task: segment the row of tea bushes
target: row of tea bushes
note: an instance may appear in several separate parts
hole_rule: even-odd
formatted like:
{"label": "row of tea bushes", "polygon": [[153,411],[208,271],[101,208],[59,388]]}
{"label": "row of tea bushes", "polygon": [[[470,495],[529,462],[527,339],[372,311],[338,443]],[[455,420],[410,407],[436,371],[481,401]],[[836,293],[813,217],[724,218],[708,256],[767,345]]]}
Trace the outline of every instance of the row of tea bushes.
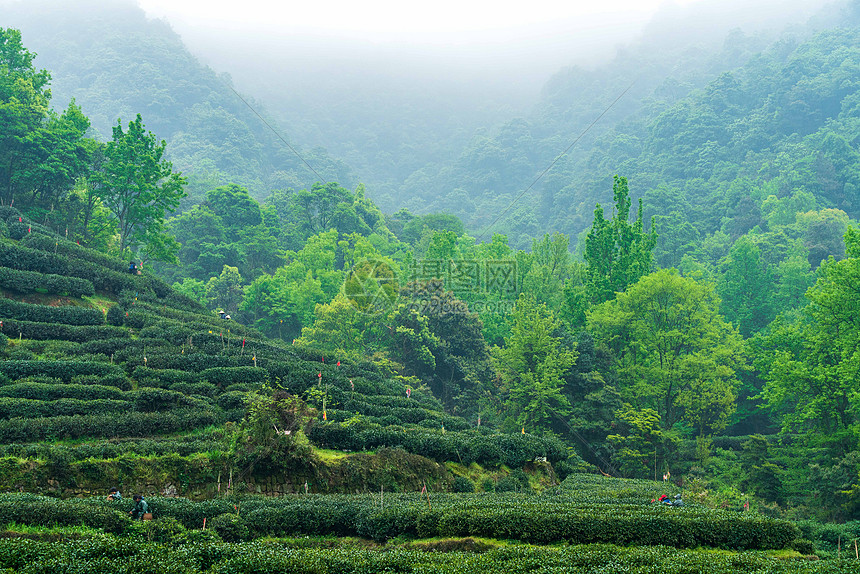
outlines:
{"label": "row of tea bushes", "polygon": [[85,342],[97,339],[130,337],[129,329],[107,325],[94,325],[76,326],[57,323],[50,323],[7,319],[3,319],[3,332],[8,336],[39,340],[62,340],[76,342]]}
{"label": "row of tea bushes", "polygon": [[120,366],[102,362],[90,361],[33,360],[5,360],[0,365],[2,371],[9,379],[14,380],[32,376],[44,376],[59,379],[63,381],[70,382],[77,376],[93,375],[101,378],[110,377],[125,377],[125,372]]}
{"label": "row of tea bushes", "polygon": [[178,409],[165,412],[127,412],[123,414],[58,416],[46,418],[28,419],[18,418],[0,421],[0,443],[16,443],[63,439],[75,439],[93,437],[111,438],[137,436],[150,436],[181,432],[186,432],[222,422],[222,415],[213,410],[191,409]]}
{"label": "row of tea bushes", "polygon": [[211,432],[197,434],[176,438],[129,438],[93,441],[70,445],[47,443],[15,443],[0,445],[0,457],[14,457],[20,459],[37,459],[48,460],[67,459],[73,461],[82,461],[88,459],[107,459],[116,458],[124,455],[159,456],[175,454],[185,457],[198,453],[221,451],[224,447],[223,434]]}
{"label": "row of tea bushes", "polygon": [[54,274],[74,277],[89,280],[97,291],[105,291],[117,294],[126,289],[143,291],[149,284],[135,276],[105,268],[87,261],[76,259],[70,260],[67,256],[29,248],[14,243],[0,242],[0,266],[9,267],[15,269],[33,271],[46,274]]}
{"label": "row of tea bushes", "polygon": [[[481,495],[433,494],[430,503],[419,493],[388,496],[383,508],[377,496],[320,495],[296,496],[276,499],[258,497],[239,499],[217,499],[196,503],[180,498],[149,498],[154,517],[172,517],[188,528],[199,527],[206,520],[227,513],[238,513],[250,537],[305,535],[336,536],[357,536],[383,541],[402,536],[426,538],[471,536],[518,540],[531,543],[545,544],[565,541],[569,543],[604,543],[685,547],[709,546],[737,550],[783,548],[799,537],[796,524],[751,513],[744,514],[693,507],[673,508],[656,505],[583,505],[542,497],[519,495]],[[24,524],[45,524],[46,514],[32,496],[0,495],[0,521],[13,521]],[[80,516],[81,523],[87,524],[91,513],[101,516],[107,508],[118,507],[102,500],[75,500],[48,503],[53,512]]]}
{"label": "row of tea bushes", "polygon": [[439,461],[459,461],[466,465],[475,462],[488,465],[504,464],[512,468],[521,467],[539,457],[544,457],[552,463],[567,459],[568,454],[562,443],[556,439],[539,437],[529,434],[484,434],[476,431],[462,432],[447,432],[413,427],[393,426],[382,426],[374,424],[356,425],[332,422],[316,424],[308,436],[314,443],[326,448],[355,451],[371,450],[383,447],[401,447],[409,452]]}
{"label": "row of tea bushes", "polygon": [[[378,550],[346,545],[333,548],[313,547],[313,541],[223,543],[189,532],[174,533],[172,545],[147,542],[145,532],[170,533],[169,525],[153,525],[136,537],[108,537],[58,543],[13,539],[0,541],[0,567],[24,574],[188,574],[247,574],[282,573],[307,574],[364,574],[382,572],[410,574],[507,574],[525,572],[580,574],[599,572],[603,574],[688,574],[722,574],[740,572],[755,574],[845,574],[860,572],[858,561],[813,561],[782,560],[759,553],[718,553],[701,550],[681,550],[665,546],[628,548],[611,545],[580,545],[561,548],[549,548],[519,545],[495,548],[485,552],[430,552],[409,548]],[[469,541],[454,541],[454,546],[469,547]]]}
{"label": "row of tea bushes", "polygon": [[21,293],[27,293],[40,291],[50,294],[65,295],[74,297],[91,296],[96,292],[91,281],[74,277],[67,277],[61,275],[0,267],[0,288]]}
{"label": "row of tea bushes", "polygon": [[102,325],[105,321],[103,312],[98,309],[79,307],[70,305],[62,306],[54,306],[30,304],[0,297],[0,317],[25,321],[49,323],[57,323],[76,326],[93,325]]}

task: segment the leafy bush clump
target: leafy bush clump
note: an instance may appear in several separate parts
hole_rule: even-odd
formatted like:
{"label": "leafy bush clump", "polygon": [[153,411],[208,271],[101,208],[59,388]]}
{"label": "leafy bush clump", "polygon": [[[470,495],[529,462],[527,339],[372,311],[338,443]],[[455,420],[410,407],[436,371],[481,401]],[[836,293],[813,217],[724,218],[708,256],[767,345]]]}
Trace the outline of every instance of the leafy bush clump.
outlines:
{"label": "leafy bush clump", "polygon": [[244,519],[240,516],[234,513],[225,513],[214,517],[209,521],[209,525],[217,534],[221,539],[227,542],[240,542],[250,540],[250,531]]}
{"label": "leafy bush clump", "polygon": [[473,482],[466,477],[458,476],[454,480],[452,488],[453,492],[460,493],[473,493],[475,490],[475,486]]}

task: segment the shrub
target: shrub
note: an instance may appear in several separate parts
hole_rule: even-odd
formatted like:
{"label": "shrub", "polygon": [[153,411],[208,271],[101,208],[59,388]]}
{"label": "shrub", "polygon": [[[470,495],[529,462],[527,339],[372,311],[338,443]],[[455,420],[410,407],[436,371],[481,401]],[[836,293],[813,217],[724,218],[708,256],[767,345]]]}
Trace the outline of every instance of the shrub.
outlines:
{"label": "shrub", "polygon": [[24,338],[40,340],[55,339],[77,342],[85,342],[98,339],[130,337],[128,330],[123,328],[105,325],[91,326],[74,326],[62,324],[13,320],[4,320],[4,330],[8,333],[20,334]]}
{"label": "shrub", "polygon": [[118,305],[112,305],[108,310],[105,317],[106,322],[110,325],[117,326],[121,326],[124,324],[125,314],[125,310]]}
{"label": "shrub", "polygon": [[175,518],[167,516],[163,516],[145,523],[145,532],[148,540],[153,542],[164,543],[171,542],[186,531],[185,527]]}
{"label": "shrub", "polygon": [[61,275],[40,273],[34,271],[14,269],[6,267],[0,267],[0,288],[23,293],[30,293],[36,291],[42,291],[51,294],[66,295],[75,297],[90,296],[94,294],[95,290],[91,281],[74,277],[66,277]]}
{"label": "shrub", "polygon": [[223,387],[233,384],[245,383],[246,384],[261,384],[266,382],[268,378],[268,371],[262,368],[248,367],[218,367],[204,370],[200,374],[200,378],[213,384]]}
{"label": "shrub", "polygon": [[100,377],[117,376],[124,376],[124,372],[121,367],[107,363],[88,361],[30,360],[7,360],[2,363],[2,370],[11,380],[20,379],[30,376],[46,376],[55,378],[65,381],[71,381],[76,375],[92,375]]}
{"label": "shrub", "polygon": [[214,517],[209,522],[210,527],[216,532],[221,539],[227,542],[242,542],[250,539],[250,531],[244,519],[234,513],[225,513]]}
{"label": "shrub", "polygon": [[108,415],[90,415],[58,416],[35,419],[15,419],[0,421],[0,441],[9,443],[39,441],[58,438],[108,437],[149,436],[191,430],[215,424],[221,420],[214,412],[206,410],[178,409],[168,412],[145,413],[136,412]]}
{"label": "shrub", "polygon": [[473,493],[475,490],[475,486],[473,482],[465,477],[459,476],[454,479],[452,488],[453,492],[460,493]]}
{"label": "shrub", "polygon": [[85,325],[102,325],[104,321],[104,314],[99,309],[85,308],[70,305],[64,306],[49,306],[24,303],[0,297],[0,316],[27,321],[50,323],[59,323],[78,326]]}

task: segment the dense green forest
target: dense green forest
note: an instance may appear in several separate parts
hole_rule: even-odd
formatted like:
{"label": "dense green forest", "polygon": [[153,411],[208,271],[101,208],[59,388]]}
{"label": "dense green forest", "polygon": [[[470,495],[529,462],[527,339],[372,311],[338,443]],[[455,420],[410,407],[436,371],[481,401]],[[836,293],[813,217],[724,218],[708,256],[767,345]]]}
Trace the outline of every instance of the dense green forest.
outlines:
{"label": "dense green forest", "polygon": [[[117,107],[83,109],[76,99],[55,109],[54,78],[87,73],[78,67],[47,71],[17,28],[0,28],[0,444],[2,488],[80,496],[116,482],[203,499],[235,478],[262,493],[311,492],[366,492],[387,489],[477,491],[473,498],[437,499],[437,513],[404,499],[385,515],[365,510],[371,499],[310,499],[291,511],[316,518],[297,524],[280,523],[281,502],[250,502],[246,520],[215,504],[224,540],[295,534],[357,536],[384,542],[401,536],[482,536],[545,544],[543,515],[565,514],[551,532],[570,543],[614,542],[626,528],[612,510],[591,512],[599,526],[582,526],[583,509],[635,498],[629,510],[642,519],[655,511],[641,500],[675,487],[702,506],[682,516],[688,536],[667,546],[833,551],[831,537],[855,538],[860,512],[860,371],[860,170],[857,79],[860,75],[857,2],[840,6],[839,26],[824,18],[773,42],[732,33],[722,53],[691,59],[686,84],[644,85],[615,112],[614,123],[584,141],[588,153],[572,154],[484,237],[481,230],[506,208],[564,142],[558,137],[598,113],[622,77],[572,70],[546,87],[542,116],[512,121],[463,156],[445,177],[403,192],[426,203],[424,210],[385,212],[366,186],[350,181],[345,166],[321,151],[304,156],[334,181],[313,181],[212,71],[197,65],[167,28],[145,40],[121,33],[124,49],[158,48],[163,64],[159,98],[143,89]],[[108,506],[33,498],[55,525],[78,524],[123,532],[129,528]],[[588,472],[639,480],[611,495],[576,498]],[[163,500],[169,537],[193,526],[205,511]],[[483,500],[480,493],[535,490],[557,498]],[[16,516],[15,501],[0,500],[0,517],[25,524],[43,524],[37,514]],[[116,69],[100,70],[97,77],[127,84],[126,60],[115,52]],[[107,104],[112,87],[84,81],[87,101]],[[39,560],[62,560],[76,548],[32,547]],[[1,547],[0,562],[17,570],[15,545]],[[458,511],[461,500],[469,500],[488,523]],[[140,19],[132,10],[128,29],[164,24]],[[248,137],[211,133],[231,122]],[[207,558],[230,572],[232,554]],[[636,530],[630,544],[652,544],[655,539]],[[632,53],[618,57],[632,69],[642,64]],[[197,96],[170,107],[178,92]],[[847,523],[830,531],[814,520]],[[156,476],[142,459],[172,474]],[[741,532],[758,532],[756,542],[744,542]],[[275,165],[292,169],[270,180]],[[188,74],[165,73],[183,64]],[[723,529],[708,530],[716,515]]]}

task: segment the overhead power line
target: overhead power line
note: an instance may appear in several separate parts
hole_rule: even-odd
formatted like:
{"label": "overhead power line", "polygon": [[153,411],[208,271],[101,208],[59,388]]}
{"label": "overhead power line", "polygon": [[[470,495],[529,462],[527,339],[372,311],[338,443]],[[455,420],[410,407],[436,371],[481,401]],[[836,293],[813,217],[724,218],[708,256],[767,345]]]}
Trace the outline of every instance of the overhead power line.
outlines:
{"label": "overhead power line", "polygon": [[258,113],[254,107],[244,98],[226,81],[222,80],[224,83],[236,96],[240,100],[261,120],[263,124],[293,152],[304,164],[308,169],[312,171],[323,184],[328,183],[305,159],[277,130],[264,119],[262,115]]}
{"label": "overhead power line", "polygon": [[527,193],[531,190],[554,165],[573,148],[604,115],[609,112],[612,108],[632,87],[635,83],[635,79],[614,101],[609,104],[606,109],[590,123],[568,147],[554,159],[544,171],[540,173],[530,185],[525,189],[497,216],[495,220],[478,235],[477,240],[481,241],[497,222]]}

